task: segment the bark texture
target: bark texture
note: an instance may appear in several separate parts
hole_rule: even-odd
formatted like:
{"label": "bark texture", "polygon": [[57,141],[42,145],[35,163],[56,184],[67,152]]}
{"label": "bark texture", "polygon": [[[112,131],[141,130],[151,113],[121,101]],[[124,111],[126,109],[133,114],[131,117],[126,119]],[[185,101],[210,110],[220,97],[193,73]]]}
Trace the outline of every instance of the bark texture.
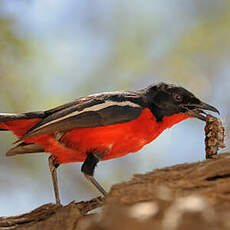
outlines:
{"label": "bark texture", "polygon": [[[111,189],[108,196],[105,200],[101,198],[96,198],[87,202],[71,203],[63,207],[57,207],[52,204],[47,204],[40,207],[29,213],[13,217],[0,217],[0,229],[37,230],[46,230],[50,229],[61,230],[101,230],[130,229],[139,230],[144,229],[171,230],[185,230],[196,229],[209,230],[230,229],[230,153],[225,153],[215,156],[215,159],[210,159],[200,162],[188,164],[182,164],[155,170],[149,173],[141,175],[135,175],[130,181],[115,185]],[[100,213],[90,214],[88,212],[103,205],[103,209]]]}

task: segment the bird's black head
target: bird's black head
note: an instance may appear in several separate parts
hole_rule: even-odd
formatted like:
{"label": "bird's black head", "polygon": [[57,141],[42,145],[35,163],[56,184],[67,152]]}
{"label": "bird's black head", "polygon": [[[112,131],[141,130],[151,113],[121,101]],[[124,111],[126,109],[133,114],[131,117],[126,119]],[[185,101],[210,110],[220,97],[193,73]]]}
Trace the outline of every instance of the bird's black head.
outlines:
{"label": "bird's black head", "polygon": [[219,113],[219,111],[214,107],[203,102],[193,95],[192,93],[185,89],[171,84],[160,83],[156,85],[152,85],[145,89],[145,94],[146,92],[148,106],[156,117],[157,121],[161,121],[164,116],[169,116],[175,114],[183,113],[200,119],[205,121],[205,116],[201,114],[205,114],[204,110],[208,110]]}

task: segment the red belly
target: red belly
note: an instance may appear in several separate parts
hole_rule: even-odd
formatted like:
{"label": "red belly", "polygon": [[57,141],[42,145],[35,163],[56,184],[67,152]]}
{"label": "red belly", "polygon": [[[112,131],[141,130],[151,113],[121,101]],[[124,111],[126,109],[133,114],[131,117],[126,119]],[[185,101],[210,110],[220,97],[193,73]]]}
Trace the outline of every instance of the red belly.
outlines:
{"label": "red belly", "polygon": [[55,156],[56,156],[58,163],[64,163],[80,161],[84,161],[88,152],[106,153],[104,160],[120,157],[132,152],[136,152],[159,136],[165,129],[189,117],[188,115],[182,114],[177,114],[164,118],[162,122],[157,122],[151,111],[145,108],[137,119],[126,123],[118,124],[103,127],[87,128],[77,129],[67,132],[62,139],[60,143],[54,139],[52,134],[49,134],[31,138],[25,141],[30,142],[38,143],[44,146],[45,150]]}
{"label": "red belly", "polygon": [[75,149],[81,152],[85,153],[96,149],[100,153],[107,152],[104,160],[122,156],[132,152],[136,152],[142,148],[146,144],[150,142],[157,137],[159,133],[156,128],[157,124],[155,119],[149,109],[145,109],[137,119],[126,123],[121,124],[117,124],[104,127],[89,128],[72,130],[66,134],[62,140],[64,144],[70,148]]}

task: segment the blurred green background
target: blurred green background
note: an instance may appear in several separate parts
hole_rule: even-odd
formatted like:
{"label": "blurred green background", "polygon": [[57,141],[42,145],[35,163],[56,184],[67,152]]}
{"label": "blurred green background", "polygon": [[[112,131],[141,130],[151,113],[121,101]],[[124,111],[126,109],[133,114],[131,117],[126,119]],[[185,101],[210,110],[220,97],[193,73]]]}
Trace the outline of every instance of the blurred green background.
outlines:
{"label": "blurred green background", "polygon": [[[217,107],[221,112],[221,116],[226,126],[226,135],[227,149],[229,149],[230,107],[230,0],[173,0],[158,1],[96,0],[0,0],[0,112],[21,112],[48,109],[82,96],[103,91],[140,89],[151,83],[163,81],[178,84],[192,91],[203,100]],[[145,147],[140,152],[128,155],[122,158],[100,163],[95,175],[108,191],[112,184],[126,180],[136,173],[143,173],[161,167],[179,163],[196,161],[204,159],[204,124],[196,119],[187,120],[164,132],[157,140]],[[27,211],[48,202],[54,202],[51,180],[48,169],[47,154],[26,155],[6,158],[5,153],[10,147],[15,138],[11,133],[1,132],[0,140],[0,215],[13,215]],[[62,203],[66,204],[73,200],[87,200],[100,194],[89,184],[84,179],[80,172],[80,163],[62,165],[58,170]]]}

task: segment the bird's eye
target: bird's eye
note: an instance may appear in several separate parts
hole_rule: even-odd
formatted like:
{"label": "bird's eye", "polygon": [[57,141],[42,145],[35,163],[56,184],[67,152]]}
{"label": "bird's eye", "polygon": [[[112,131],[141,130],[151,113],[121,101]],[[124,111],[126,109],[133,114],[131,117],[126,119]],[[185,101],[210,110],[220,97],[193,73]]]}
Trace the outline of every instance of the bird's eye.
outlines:
{"label": "bird's eye", "polygon": [[181,96],[183,95],[178,94],[174,94],[173,96],[176,102],[182,102],[183,97]]}

